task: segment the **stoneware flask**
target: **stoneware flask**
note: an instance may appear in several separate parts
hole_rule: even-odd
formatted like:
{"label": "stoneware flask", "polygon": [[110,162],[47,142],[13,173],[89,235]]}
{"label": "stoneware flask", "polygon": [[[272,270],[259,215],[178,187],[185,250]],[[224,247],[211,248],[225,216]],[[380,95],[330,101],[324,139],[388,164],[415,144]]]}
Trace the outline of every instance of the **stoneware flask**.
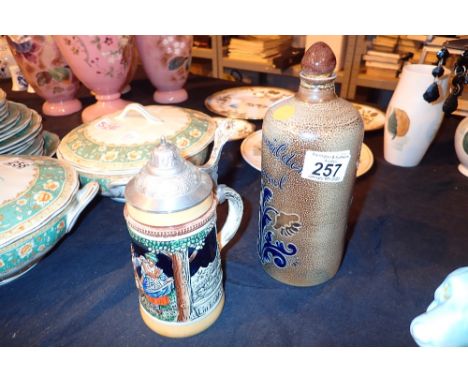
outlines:
{"label": "stoneware flask", "polygon": [[299,286],[309,286],[322,283],[334,276],[338,269],[342,258],[348,214],[364,130],[359,112],[348,102],[336,96],[334,83],[336,59],[330,47],[322,42],[317,42],[308,49],[303,58],[299,90],[295,95],[278,102],[268,109],[263,123],[261,192],[260,201],[258,250],[261,262],[266,272],[283,283]]}
{"label": "stoneware flask", "polygon": [[468,177],[468,117],[465,117],[460,123],[457,128],[455,133],[455,137],[454,141],[456,153],[460,162],[458,168],[460,172],[464,175]]}
{"label": "stoneware flask", "polygon": [[[219,316],[223,308],[224,300],[220,251],[231,239],[239,227],[243,211],[242,199],[235,191],[223,185],[216,186],[216,181],[209,175],[211,168],[207,167],[199,168],[181,157],[175,145],[168,142],[163,138],[153,151],[150,161],[127,185],[125,191],[126,202],[124,214],[132,241],[131,250],[135,279],[139,294],[140,313],[147,326],[160,335],[171,337],[184,337],[194,335],[208,328]],[[218,234],[216,230],[216,206],[227,199],[229,209],[225,224]]]}
{"label": "stoneware flask", "polygon": [[157,89],[154,93],[153,98],[157,103],[168,104],[179,103],[185,101],[188,97],[187,91],[183,88],[187,80],[190,68],[193,36],[189,35],[148,35],[146,36],[136,36],[136,42],[144,69],[150,80]]}
{"label": "stoneware flask", "polygon": [[448,84],[449,70],[445,69],[444,75],[437,80],[440,96],[436,101],[429,103],[423,99],[423,95],[426,90],[434,81],[432,70],[436,67],[432,65],[409,64],[404,66],[401,76],[387,108],[384,135],[384,157],[386,161],[394,165],[405,167],[413,167],[419,164],[433,140],[441,124],[443,117],[442,107],[448,93]]}

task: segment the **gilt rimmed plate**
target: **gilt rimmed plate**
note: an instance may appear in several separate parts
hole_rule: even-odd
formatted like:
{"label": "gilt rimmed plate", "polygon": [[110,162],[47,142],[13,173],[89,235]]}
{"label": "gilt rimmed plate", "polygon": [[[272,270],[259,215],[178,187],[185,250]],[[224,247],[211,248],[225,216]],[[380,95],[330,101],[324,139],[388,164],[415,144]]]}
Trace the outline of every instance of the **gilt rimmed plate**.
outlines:
{"label": "gilt rimmed plate", "polygon": [[[253,133],[243,140],[240,148],[242,156],[247,163],[257,170],[261,172],[261,158],[262,136],[262,130],[258,130]],[[357,170],[356,176],[359,177],[369,171],[373,164],[374,160],[373,153],[367,145],[363,143],[361,149],[359,164]]]}
{"label": "gilt rimmed plate", "polygon": [[360,113],[364,123],[364,127],[365,131],[370,131],[377,130],[383,128],[385,121],[385,116],[384,112],[378,109],[368,105],[356,103],[352,103],[355,109],[357,109]]}
{"label": "gilt rimmed plate", "polygon": [[8,116],[4,119],[0,125],[0,134],[1,134],[9,129],[8,128],[16,123],[20,117],[20,109],[16,107],[15,103],[8,101]]}
{"label": "gilt rimmed plate", "polygon": [[236,140],[243,139],[250,135],[251,133],[255,131],[256,126],[252,123],[242,119],[227,118],[217,117],[212,118],[217,124],[221,122],[228,121],[232,123],[233,132],[228,139],[231,141]]}
{"label": "gilt rimmed plate", "polygon": [[38,155],[42,154],[43,147],[44,141],[42,134],[40,134],[37,136],[31,141],[29,143],[19,147],[14,150],[9,151],[9,155]]}
{"label": "gilt rimmed plate", "polygon": [[0,154],[9,152],[11,150],[29,141],[33,138],[37,136],[42,128],[42,117],[35,111],[31,109],[32,117],[28,126],[18,133],[4,141],[0,142]]}
{"label": "gilt rimmed plate", "polygon": [[44,143],[44,151],[42,155],[51,157],[55,155],[58,146],[60,142],[60,139],[58,135],[54,133],[50,132],[46,130],[43,130],[42,135],[43,133]]}
{"label": "gilt rimmed plate", "polygon": [[242,86],[223,90],[210,95],[205,101],[205,106],[212,112],[225,117],[242,119],[259,120],[263,119],[267,110],[271,105],[280,100],[295,95],[291,90],[275,87],[253,86]]}
{"label": "gilt rimmed plate", "polygon": [[31,120],[32,116],[32,110],[22,104],[9,102],[11,108],[19,110],[19,117],[14,125],[9,126],[8,129],[4,129],[0,131],[0,146],[2,146],[2,143],[12,136],[22,131],[28,125]]}
{"label": "gilt rimmed plate", "polygon": [[8,108],[6,103],[2,104],[4,105],[0,105],[0,127],[2,123],[7,117],[8,115]]}

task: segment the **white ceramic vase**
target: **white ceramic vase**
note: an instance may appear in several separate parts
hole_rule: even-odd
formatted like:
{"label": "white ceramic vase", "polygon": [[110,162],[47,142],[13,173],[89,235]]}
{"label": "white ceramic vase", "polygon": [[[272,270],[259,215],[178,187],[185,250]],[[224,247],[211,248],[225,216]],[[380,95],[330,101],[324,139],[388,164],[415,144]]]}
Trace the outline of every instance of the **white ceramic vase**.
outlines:
{"label": "white ceramic vase", "polygon": [[397,166],[408,167],[418,166],[433,140],[439,128],[443,118],[442,106],[448,93],[448,83],[449,71],[445,68],[445,74],[438,79],[440,97],[436,101],[429,103],[424,100],[423,95],[428,87],[433,83],[432,69],[436,66],[428,65],[409,64],[404,67],[397,86],[387,109],[384,136],[384,157],[386,161]]}
{"label": "white ceramic vase", "polygon": [[460,123],[457,128],[454,141],[456,153],[461,163],[459,164],[458,168],[460,172],[464,175],[468,177],[468,117],[465,117]]}

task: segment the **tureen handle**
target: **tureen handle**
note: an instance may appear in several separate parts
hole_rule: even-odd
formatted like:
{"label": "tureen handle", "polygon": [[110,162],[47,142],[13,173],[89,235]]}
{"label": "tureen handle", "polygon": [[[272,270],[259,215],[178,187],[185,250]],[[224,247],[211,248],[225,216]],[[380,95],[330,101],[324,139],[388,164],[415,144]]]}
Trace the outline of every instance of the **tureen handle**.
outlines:
{"label": "tureen handle", "polygon": [[100,187],[98,183],[94,181],[88,183],[81,189],[77,192],[73,201],[66,216],[66,230],[67,234],[73,227],[78,217],[83,210],[95,196],[98,192]]}
{"label": "tureen handle", "polygon": [[215,132],[213,147],[209,160],[202,166],[199,166],[201,170],[209,174],[213,180],[214,184],[217,184],[217,180],[218,164],[220,157],[222,149],[233,133],[234,133],[233,122],[226,117],[225,121],[220,122]]}
{"label": "tureen handle", "polygon": [[242,219],[243,213],[243,204],[241,196],[236,192],[232,189],[224,185],[219,185],[216,192],[219,203],[223,203],[226,199],[228,202],[228,214],[226,220],[217,237],[218,239],[218,245],[220,250],[233,238],[237,231],[240,225]]}
{"label": "tureen handle", "polygon": [[155,123],[159,124],[163,122],[160,118],[156,117],[147,111],[141,104],[135,103],[130,103],[123,109],[121,113],[120,113],[114,118],[119,119],[124,119],[130,111],[134,111],[138,113],[146,119],[147,121],[151,123]]}

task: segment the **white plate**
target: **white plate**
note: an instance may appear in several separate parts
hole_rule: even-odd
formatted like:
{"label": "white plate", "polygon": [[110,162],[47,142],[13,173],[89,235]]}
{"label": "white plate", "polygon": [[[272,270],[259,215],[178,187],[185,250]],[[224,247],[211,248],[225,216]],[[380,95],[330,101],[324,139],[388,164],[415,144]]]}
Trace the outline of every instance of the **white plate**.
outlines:
{"label": "white plate", "polygon": [[376,130],[383,128],[385,121],[385,113],[378,109],[367,105],[356,103],[352,103],[355,108],[359,111],[364,122],[365,131],[369,131]]}
{"label": "white plate", "polygon": [[[242,156],[246,162],[257,170],[261,171],[261,157],[262,135],[262,130],[258,130],[247,137],[242,143],[240,148]],[[369,171],[373,164],[374,160],[372,152],[368,146],[363,143],[361,148],[360,159],[358,167],[356,176],[359,177]]]}
{"label": "white plate", "polygon": [[261,172],[261,158],[262,136],[262,130],[258,130],[253,133],[243,140],[240,147],[241,154],[245,161],[250,165]]}
{"label": "white plate", "polygon": [[374,157],[372,152],[368,146],[364,143],[362,143],[360,156],[359,163],[356,176],[359,177],[368,172],[371,168],[374,162]]}
{"label": "white plate", "polygon": [[245,86],[222,90],[211,95],[205,100],[205,106],[211,111],[224,117],[233,118],[257,120],[263,119],[267,110],[273,103],[290,96],[295,93],[287,89],[273,87],[253,86]]}
{"label": "white plate", "polygon": [[218,117],[214,117],[214,119],[217,124],[224,121],[229,120],[233,123],[233,127],[234,131],[232,135],[230,136],[229,140],[231,141],[236,140],[243,139],[250,135],[256,129],[254,124],[242,119],[224,118]]}

